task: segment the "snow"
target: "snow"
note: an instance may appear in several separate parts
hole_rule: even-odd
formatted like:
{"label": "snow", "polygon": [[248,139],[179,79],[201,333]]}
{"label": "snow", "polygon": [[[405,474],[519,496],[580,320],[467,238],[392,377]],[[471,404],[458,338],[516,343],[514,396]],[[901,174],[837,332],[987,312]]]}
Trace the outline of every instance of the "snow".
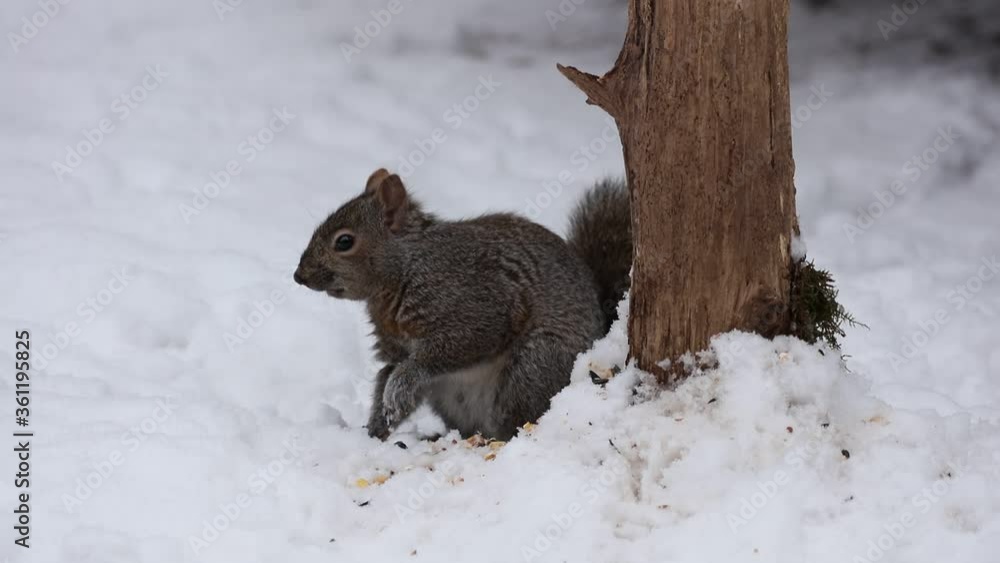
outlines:
{"label": "snow", "polygon": [[[797,191],[802,233],[797,248],[835,275],[844,306],[871,329],[851,328],[844,342],[845,359],[794,340],[726,333],[712,343],[720,366],[667,391],[656,390],[628,365],[603,388],[590,383],[588,367],[622,365],[627,345],[622,323],[577,362],[570,385],[536,426],[500,448],[471,447],[451,434],[431,443],[417,436],[446,430],[426,412],[384,444],[364,432],[375,365],[362,309],[295,287],[290,276],[314,226],[379,167],[412,167],[406,182],[431,210],[449,218],[501,209],[521,212],[560,232],[577,197],[595,179],[622,171],[621,149],[605,119],[554,69],[557,61],[599,73],[614,61],[625,25],[622,2],[587,0],[554,25],[546,14],[561,3],[400,1],[390,22],[378,23],[391,3],[277,2],[163,2],[15,0],[0,7],[3,29],[21,35],[25,18],[59,7],[34,34],[0,56],[8,84],[1,107],[0,318],[6,331],[30,329],[33,343],[31,552],[3,539],[0,556],[14,562],[175,563],[179,561],[909,561],[993,562],[1000,540],[1000,348],[997,336],[1000,286],[992,261],[999,249],[1000,95],[978,34],[956,34],[954,58],[926,54],[921,33],[940,38],[948,7],[928,2],[885,41],[875,23],[890,11],[845,7],[813,14],[796,4],[790,41]],[[342,49],[372,20],[379,33],[347,61]],[[6,512],[17,491],[8,475],[0,488]],[[13,397],[13,379],[3,377],[0,396]],[[3,467],[14,468],[9,441]]]}

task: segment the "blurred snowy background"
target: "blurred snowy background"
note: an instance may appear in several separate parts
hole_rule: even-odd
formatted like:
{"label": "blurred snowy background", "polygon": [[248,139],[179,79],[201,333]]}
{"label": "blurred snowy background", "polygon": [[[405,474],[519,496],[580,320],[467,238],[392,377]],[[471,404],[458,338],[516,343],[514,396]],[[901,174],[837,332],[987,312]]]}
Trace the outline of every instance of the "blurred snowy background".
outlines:
{"label": "blurred snowy background", "polygon": [[[870,329],[852,329],[843,343],[850,374],[800,343],[725,335],[719,372],[644,402],[632,396],[629,372],[602,390],[583,380],[565,391],[537,427],[490,457],[481,449],[400,433],[409,450],[369,440],[364,431],[374,365],[361,308],[295,288],[290,275],[315,225],[381,166],[399,171],[428,207],[449,218],[500,209],[523,212],[561,233],[570,207],[592,181],[624,170],[615,130],[554,68],[557,61],[600,74],[613,64],[626,26],[622,0],[373,0],[364,2],[243,0],[6,0],[0,9],[7,45],[0,52],[0,175],[1,353],[13,362],[15,329],[32,331],[31,549],[14,546],[14,442],[1,446],[0,557],[15,562],[176,563],[180,561],[860,561],[994,561],[1000,540],[1000,184],[1000,5],[992,1],[794,1],[790,46],[798,207],[809,256],[836,276],[843,304]],[[3,428],[14,432],[13,376],[9,365],[0,381]],[[593,357],[621,361],[621,333],[599,345]]]}

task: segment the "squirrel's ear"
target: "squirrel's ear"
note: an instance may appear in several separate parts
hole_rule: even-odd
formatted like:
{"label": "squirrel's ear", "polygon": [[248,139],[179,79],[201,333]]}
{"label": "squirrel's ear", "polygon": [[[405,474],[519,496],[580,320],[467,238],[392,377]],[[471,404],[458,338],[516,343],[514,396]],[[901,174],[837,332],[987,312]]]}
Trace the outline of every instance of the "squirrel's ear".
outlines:
{"label": "squirrel's ear", "polygon": [[405,223],[409,207],[409,202],[406,190],[399,176],[395,174],[389,174],[382,179],[375,188],[375,196],[383,210],[385,223],[391,232],[398,232]]}
{"label": "squirrel's ear", "polygon": [[369,195],[374,193],[378,187],[390,174],[385,168],[380,168],[371,174],[366,183],[365,194]]}

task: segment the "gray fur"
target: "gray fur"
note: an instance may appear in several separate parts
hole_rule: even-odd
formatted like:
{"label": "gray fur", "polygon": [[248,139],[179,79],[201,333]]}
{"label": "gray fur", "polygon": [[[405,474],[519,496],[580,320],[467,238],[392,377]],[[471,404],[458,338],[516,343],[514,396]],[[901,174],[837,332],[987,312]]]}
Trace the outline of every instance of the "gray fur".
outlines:
{"label": "gray fur", "polygon": [[629,194],[624,181],[616,179],[605,179],[589,190],[578,204],[571,218],[568,242],[577,253],[582,256],[593,272],[599,292],[599,298],[606,321],[605,332],[615,319],[618,304],[629,287],[629,279],[632,262],[632,236]]}
{"label": "gray fur", "polygon": [[[383,439],[425,399],[449,426],[466,435],[477,434],[508,440],[523,423],[536,420],[548,409],[550,398],[567,384],[575,357],[606,331],[607,321],[600,299],[626,288],[632,247],[609,258],[603,236],[619,242],[622,233],[588,231],[588,224],[598,229],[622,224],[622,218],[608,219],[590,205],[606,206],[609,195],[586,197],[573,222],[571,245],[543,227],[513,214],[493,214],[460,221],[440,221],[407,197],[402,207],[394,196],[402,185],[397,176],[380,171],[373,175],[366,192],[346,203],[318,227],[302,257],[294,279],[302,284],[335,297],[365,301],[373,323],[377,357],[388,365],[378,374],[368,434]],[[354,250],[345,255],[334,250],[332,237],[346,229],[355,236]],[[624,280],[593,272],[584,260],[600,255],[599,269],[614,264],[614,277],[624,272]],[[627,199],[625,207],[616,204],[604,211],[628,215]],[[601,252],[590,247],[600,242]]]}

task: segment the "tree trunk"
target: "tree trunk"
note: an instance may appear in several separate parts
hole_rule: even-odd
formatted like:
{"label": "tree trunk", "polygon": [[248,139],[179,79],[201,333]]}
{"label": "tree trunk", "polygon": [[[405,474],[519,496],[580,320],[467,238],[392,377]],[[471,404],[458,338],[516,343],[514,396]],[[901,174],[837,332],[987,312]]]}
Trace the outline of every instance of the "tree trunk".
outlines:
{"label": "tree trunk", "polygon": [[601,78],[559,64],[559,70],[588,96],[588,102],[600,106],[616,120],[624,149],[627,179],[631,194],[634,253],[629,327],[630,354],[642,368],[669,382],[684,372],[676,361],[683,354],[707,349],[711,336],[734,329],[753,331],[769,337],[788,331],[792,235],[797,231],[791,138],[787,51],[788,0],[630,0],[626,40],[613,68]]}

